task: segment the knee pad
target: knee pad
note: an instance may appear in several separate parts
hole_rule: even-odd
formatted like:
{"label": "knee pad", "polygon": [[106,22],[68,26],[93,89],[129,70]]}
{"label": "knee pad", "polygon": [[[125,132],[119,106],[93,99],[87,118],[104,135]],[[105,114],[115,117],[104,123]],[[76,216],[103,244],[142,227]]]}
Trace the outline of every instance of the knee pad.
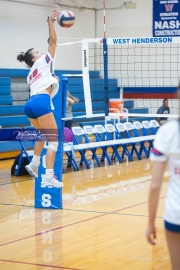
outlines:
{"label": "knee pad", "polygon": [[47,150],[48,149],[50,149],[55,151],[56,152],[58,148],[58,142],[48,142]]}

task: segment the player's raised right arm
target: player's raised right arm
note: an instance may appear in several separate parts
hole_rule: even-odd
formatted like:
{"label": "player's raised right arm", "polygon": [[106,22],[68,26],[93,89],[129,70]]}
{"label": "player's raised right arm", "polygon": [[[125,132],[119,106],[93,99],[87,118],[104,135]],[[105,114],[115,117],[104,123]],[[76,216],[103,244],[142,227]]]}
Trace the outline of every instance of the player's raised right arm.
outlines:
{"label": "player's raised right arm", "polygon": [[48,51],[52,57],[53,59],[55,54],[56,49],[57,37],[54,25],[54,21],[59,14],[60,12],[58,10],[54,10],[50,16],[48,17],[49,33],[49,41],[50,39],[49,44]]}

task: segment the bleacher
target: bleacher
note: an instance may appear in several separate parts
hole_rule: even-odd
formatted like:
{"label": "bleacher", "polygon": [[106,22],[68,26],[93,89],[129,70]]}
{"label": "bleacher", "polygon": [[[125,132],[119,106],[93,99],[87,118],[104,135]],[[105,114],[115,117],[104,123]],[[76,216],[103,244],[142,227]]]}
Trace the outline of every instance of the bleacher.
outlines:
{"label": "bleacher", "polygon": [[[24,105],[29,97],[29,90],[26,82],[26,78],[28,74],[29,70],[27,69],[0,69],[0,124],[3,128],[22,127],[29,127],[30,123],[28,119],[24,113]],[[90,83],[91,87],[92,99],[93,113],[96,114],[104,113],[104,108],[105,106],[103,93],[104,85],[103,79],[100,78],[98,71],[90,71]],[[69,78],[67,88],[70,93],[80,99],[80,103],[73,105],[73,113],[74,117],[82,115],[85,115],[85,108],[83,88],[82,77],[77,77],[75,78]],[[104,121],[102,117],[92,119],[82,118],[73,120],[74,125],[80,125],[82,126],[87,125],[104,124]],[[119,98],[119,88],[116,79],[109,79],[109,98]],[[0,142],[0,152],[20,150],[19,142]],[[148,114],[148,108],[134,108],[134,100],[128,100],[124,102],[124,107],[127,108],[130,113],[141,113]],[[58,70],[54,72],[57,76],[61,74],[78,74],[83,73],[80,71]],[[129,121],[143,120],[147,120],[147,118],[140,119],[136,118],[133,118]],[[31,148],[32,144],[29,142],[26,143],[26,148]]]}

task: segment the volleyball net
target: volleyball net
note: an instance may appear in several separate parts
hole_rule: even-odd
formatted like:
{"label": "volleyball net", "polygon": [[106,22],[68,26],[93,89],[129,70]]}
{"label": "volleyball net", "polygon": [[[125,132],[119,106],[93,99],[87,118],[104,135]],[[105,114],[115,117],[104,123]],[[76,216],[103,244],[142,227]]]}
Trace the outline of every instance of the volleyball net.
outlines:
{"label": "volleyball net", "polygon": [[[170,109],[169,119],[178,117],[179,113],[179,101],[176,95],[179,76],[180,60],[180,37],[167,37],[151,38],[145,37],[143,38],[118,38],[96,39],[84,39],[77,42],[70,42],[57,45],[66,54],[73,51],[73,46],[78,46],[79,56],[78,58],[81,59],[81,65],[82,75],[79,75],[80,80],[71,79],[74,85],[69,84],[71,89],[79,87],[79,93],[80,101],[85,104],[85,108],[81,105],[79,110],[73,117],[84,117],[89,118],[109,116],[120,117],[126,117],[127,115],[130,120],[134,118],[150,118],[154,119],[158,117],[163,117],[163,115],[157,115],[157,111],[162,106],[164,98],[168,100],[168,105]],[[114,100],[117,104],[123,102],[124,110],[113,109]],[[74,61],[72,56],[71,62]],[[81,110],[83,107],[85,111]]]}

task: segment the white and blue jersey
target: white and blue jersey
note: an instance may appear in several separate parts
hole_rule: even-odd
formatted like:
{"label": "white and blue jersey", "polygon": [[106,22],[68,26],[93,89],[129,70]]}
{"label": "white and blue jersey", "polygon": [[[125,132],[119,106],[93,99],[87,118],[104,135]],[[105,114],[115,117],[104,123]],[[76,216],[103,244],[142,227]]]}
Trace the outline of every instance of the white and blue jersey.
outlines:
{"label": "white and blue jersey", "polygon": [[[52,98],[57,94],[59,85],[57,80],[53,77],[50,71],[50,63],[54,60],[48,52],[46,55],[42,55],[33,65],[28,75],[27,80],[30,90],[30,94],[31,98],[26,102],[24,109],[26,116],[30,119],[36,119],[44,115],[51,113],[54,108],[52,101]],[[52,93],[50,97],[48,94],[41,94],[40,92],[48,88],[50,86],[52,86]]]}
{"label": "white and blue jersey", "polygon": [[180,225],[180,124],[178,120],[174,120],[168,122],[159,128],[154,143],[154,147],[150,157],[152,161],[159,162],[163,162],[167,161],[170,175],[170,179],[169,181],[167,194],[165,200],[165,206],[164,219],[168,222],[176,225]]}
{"label": "white and blue jersey", "polygon": [[50,64],[53,60],[53,59],[48,51],[46,55],[42,55],[33,65],[29,73],[27,78],[27,82],[29,86],[30,90],[30,96],[36,95],[37,94],[43,90],[47,89],[48,87],[52,85],[52,91],[51,98],[53,98],[56,94],[58,91],[58,81],[53,77],[52,76],[50,69]]}

